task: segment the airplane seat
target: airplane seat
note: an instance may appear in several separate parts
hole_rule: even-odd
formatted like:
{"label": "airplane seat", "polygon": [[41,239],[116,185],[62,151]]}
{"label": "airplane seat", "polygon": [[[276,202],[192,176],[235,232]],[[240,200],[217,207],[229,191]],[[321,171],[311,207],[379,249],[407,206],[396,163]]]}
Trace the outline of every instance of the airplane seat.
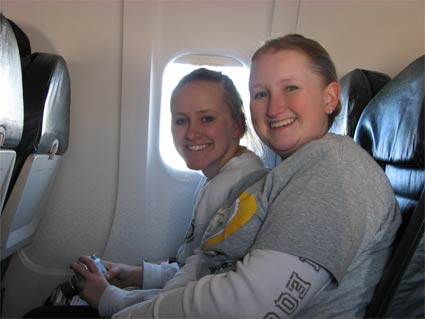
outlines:
{"label": "airplane seat", "polygon": [[28,37],[27,36],[19,26],[13,21],[9,19],[7,19],[13,30],[17,43],[19,49],[19,53],[21,60],[21,67],[23,73],[27,68],[31,60],[31,45]]}
{"label": "airplane seat", "polygon": [[341,92],[340,94],[341,110],[340,114],[336,117],[334,122],[329,131],[337,134],[346,135],[353,137],[357,122],[363,110],[367,104],[391,79],[388,75],[379,72],[361,69],[355,69],[344,75],[340,80]]}
{"label": "airplane seat", "polygon": [[[384,170],[393,188],[401,209],[402,221],[394,247],[394,252],[370,303],[366,318],[379,318],[394,317],[390,311],[395,303],[404,304],[404,310],[398,314],[404,317],[415,317],[419,312],[423,318],[424,312],[424,279],[423,266],[419,272],[408,274],[413,269],[419,269],[411,266],[419,260],[424,261],[424,250],[419,243],[424,233],[423,193],[425,182],[425,174],[424,159],[425,155],[424,128],[424,55],[415,60],[394,78],[368,103],[360,117],[353,139],[372,155]],[[408,292],[410,297],[400,303],[400,291],[404,291],[404,296]]]}
{"label": "airplane seat", "polygon": [[[41,219],[44,208],[63,155],[68,147],[70,100],[70,78],[65,60],[57,54],[25,52],[21,51],[24,111],[22,139],[16,149],[16,159],[4,207],[0,217],[1,233],[1,259],[3,260],[30,242]],[[24,39],[21,43],[25,43],[26,35],[15,24],[15,36]],[[20,49],[31,48],[24,45]]]}
{"label": "airplane seat", "polygon": [[16,157],[16,148],[21,140],[23,128],[23,100],[22,77],[18,45],[12,27],[5,17],[0,12],[0,111],[0,207],[0,213],[3,207],[9,186]]}
{"label": "airplane seat", "polygon": [[[380,312],[385,314],[386,317],[395,318],[424,318],[425,298],[424,284],[425,254],[425,238],[424,234],[425,220],[424,214],[425,212],[425,192],[423,192],[421,198],[412,215],[405,231],[405,233],[393,257],[393,262],[388,265],[388,270],[382,280],[384,284],[382,288],[376,292],[378,300],[384,300],[376,304],[388,307],[384,313],[381,308],[377,308],[378,312],[377,315],[381,317]],[[386,306],[386,300],[390,300],[387,291],[395,290],[391,300]]]}

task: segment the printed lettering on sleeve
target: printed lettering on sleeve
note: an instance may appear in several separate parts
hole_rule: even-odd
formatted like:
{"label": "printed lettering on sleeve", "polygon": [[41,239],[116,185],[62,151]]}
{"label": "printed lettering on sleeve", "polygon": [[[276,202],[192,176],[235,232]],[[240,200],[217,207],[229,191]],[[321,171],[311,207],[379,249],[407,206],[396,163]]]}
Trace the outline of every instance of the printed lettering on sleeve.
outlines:
{"label": "printed lettering on sleeve", "polygon": [[265,319],[281,318],[279,314],[292,315],[297,309],[300,302],[304,299],[310,288],[311,285],[312,284],[300,277],[300,275],[295,271],[293,271],[286,285],[285,289],[278,297],[274,302],[275,307],[275,311],[267,313],[264,317]]}

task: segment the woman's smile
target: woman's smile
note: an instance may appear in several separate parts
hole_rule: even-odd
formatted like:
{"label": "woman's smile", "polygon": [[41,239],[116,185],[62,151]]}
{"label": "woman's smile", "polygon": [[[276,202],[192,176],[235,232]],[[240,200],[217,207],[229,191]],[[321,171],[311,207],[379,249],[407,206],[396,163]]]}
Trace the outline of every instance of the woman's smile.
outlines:
{"label": "woman's smile", "polygon": [[289,118],[277,121],[274,121],[270,123],[270,127],[273,129],[277,128],[286,127],[290,126],[292,124],[296,121],[296,118],[294,116],[293,118]]}
{"label": "woman's smile", "polygon": [[212,145],[211,143],[207,143],[203,144],[189,145],[188,145],[185,147],[191,151],[202,151],[206,149]]}

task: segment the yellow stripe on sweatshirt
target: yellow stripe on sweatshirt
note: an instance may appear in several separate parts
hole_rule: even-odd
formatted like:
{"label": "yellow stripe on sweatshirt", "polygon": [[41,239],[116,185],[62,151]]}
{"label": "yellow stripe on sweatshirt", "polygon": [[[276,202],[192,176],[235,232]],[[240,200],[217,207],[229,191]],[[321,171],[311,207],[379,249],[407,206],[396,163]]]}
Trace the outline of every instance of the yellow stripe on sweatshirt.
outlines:
{"label": "yellow stripe on sweatshirt", "polygon": [[256,199],[253,195],[246,192],[243,192],[238,199],[239,203],[237,212],[232,218],[225,226],[223,231],[205,241],[202,245],[202,249],[205,249],[222,241],[237,231],[250,220],[256,211],[257,207]]}

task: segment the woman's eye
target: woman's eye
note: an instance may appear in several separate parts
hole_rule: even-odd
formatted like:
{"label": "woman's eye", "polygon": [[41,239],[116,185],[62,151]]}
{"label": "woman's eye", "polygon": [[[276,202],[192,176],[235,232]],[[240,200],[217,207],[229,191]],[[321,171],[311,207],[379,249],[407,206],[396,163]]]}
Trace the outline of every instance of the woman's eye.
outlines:
{"label": "woman's eye", "polygon": [[213,116],[204,116],[201,118],[201,122],[206,123],[208,123],[214,121],[215,117]]}
{"label": "woman's eye", "polygon": [[294,91],[298,89],[298,86],[292,85],[290,85],[286,87],[286,91],[290,92]]}
{"label": "woman's eye", "polygon": [[186,123],[186,119],[180,118],[176,118],[178,119],[174,119],[173,122],[174,125],[184,125]]}
{"label": "woman's eye", "polygon": [[253,96],[254,99],[260,99],[266,96],[267,95],[265,91],[261,91],[254,93]]}

